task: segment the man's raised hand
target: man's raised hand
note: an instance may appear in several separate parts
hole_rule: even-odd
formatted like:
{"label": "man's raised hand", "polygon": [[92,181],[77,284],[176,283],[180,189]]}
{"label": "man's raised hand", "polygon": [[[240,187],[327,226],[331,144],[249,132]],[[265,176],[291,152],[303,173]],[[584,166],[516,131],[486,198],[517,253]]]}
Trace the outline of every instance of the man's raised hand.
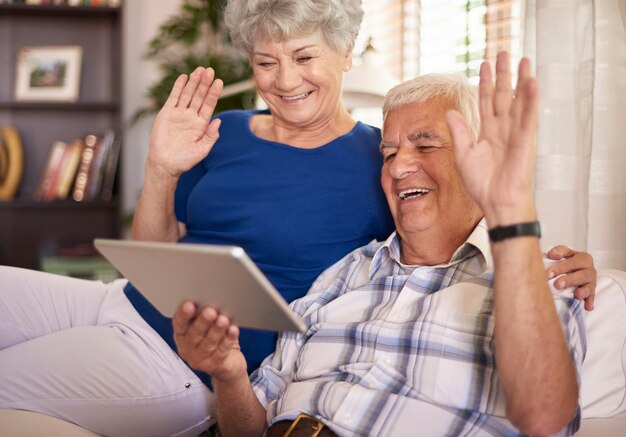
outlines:
{"label": "man's raised hand", "polygon": [[481,207],[491,227],[519,222],[520,217],[527,215],[528,220],[534,220],[534,207],[532,199],[532,173],[535,156],[535,142],[538,112],[538,93],[536,79],[531,76],[529,60],[525,58],[519,62],[518,81],[514,97],[511,85],[510,63],[508,53],[500,52],[496,64],[496,79],[494,87],[490,65],[486,61],[481,65],[479,91],[479,105],[481,125],[478,141],[474,143],[468,125],[458,112],[452,110],[445,116],[454,141],[457,165],[469,192]]}

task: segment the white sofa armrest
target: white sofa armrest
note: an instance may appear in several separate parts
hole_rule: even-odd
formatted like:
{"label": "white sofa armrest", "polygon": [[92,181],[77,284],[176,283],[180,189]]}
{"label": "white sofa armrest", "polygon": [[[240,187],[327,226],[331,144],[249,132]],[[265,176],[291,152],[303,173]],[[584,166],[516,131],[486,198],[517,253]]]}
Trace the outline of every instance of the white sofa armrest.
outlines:
{"label": "white sofa armrest", "polygon": [[582,369],[581,400],[582,414],[583,418],[597,418],[614,416],[626,412],[626,272],[612,269],[599,269],[598,274],[598,281],[596,291],[595,310],[585,313],[585,317],[587,337],[587,352]]}

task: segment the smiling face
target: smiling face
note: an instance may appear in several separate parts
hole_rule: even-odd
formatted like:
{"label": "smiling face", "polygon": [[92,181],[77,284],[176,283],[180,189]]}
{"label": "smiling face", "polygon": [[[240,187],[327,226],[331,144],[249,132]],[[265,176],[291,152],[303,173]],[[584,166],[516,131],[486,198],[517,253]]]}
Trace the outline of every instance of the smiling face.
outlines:
{"label": "smiling face", "polygon": [[381,148],[384,160],[381,178],[382,186],[387,198],[398,232],[404,243],[410,243],[414,236],[429,236],[433,238],[450,240],[458,247],[467,237],[482,215],[478,207],[467,192],[455,165],[455,159],[451,135],[445,122],[445,112],[453,107],[447,99],[438,97],[425,102],[405,105],[391,111],[387,116],[384,124]]}
{"label": "smiling face", "polygon": [[294,127],[313,126],[326,123],[336,117],[342,109],[340,100],[344,68],[351,65],[351,53],[339,53],[325,42],[322,34],[318,31],[306,37],[279,42],[268,40],[261,41],[256,44],[251,55],[251,63],[258,92],[270,108],[275,122]]}

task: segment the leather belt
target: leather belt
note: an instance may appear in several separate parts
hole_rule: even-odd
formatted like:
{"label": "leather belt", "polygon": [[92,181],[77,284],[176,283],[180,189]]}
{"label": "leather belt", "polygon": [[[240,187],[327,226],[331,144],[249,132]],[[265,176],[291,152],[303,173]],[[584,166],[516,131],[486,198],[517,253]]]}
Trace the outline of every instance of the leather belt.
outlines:
{"label": "leather belt", "polygon": [[266,435],[268,437],[339,437],[327,425],[315,418],[301,412],[294,420],[284,420],[275,423],[268,428]]}

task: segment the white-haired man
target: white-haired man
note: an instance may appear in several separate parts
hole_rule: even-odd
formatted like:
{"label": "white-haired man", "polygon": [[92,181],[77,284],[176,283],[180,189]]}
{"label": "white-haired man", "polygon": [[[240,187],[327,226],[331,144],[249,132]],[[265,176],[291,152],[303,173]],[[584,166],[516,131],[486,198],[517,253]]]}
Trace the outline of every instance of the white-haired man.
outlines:
{"label": "white-haired man", "polygon": [[538,105],[537,85],[526,58],[520,64],[515,99],[512,94],[508,53],[497,56],[495,88],[488,63],[482,65],[478,105],[468,81],[447,75],[428,75],[403,83],[389,92],[383,111],[385,117],[381,147],[384,161],[381,181],[398,230],[386,241],[359,248],[322,274],[307,295],[292,305],[310,327],[305,334],[281,333],[275,353],[248,380],[245,361],[237,346],[238,328],[212,308],[205,308],[194,319],[195,307],[189,302],[182,304],[174,319],[176,338],[181,356],[194,367],[213,375],[219,427],[223,435],[259,435],[270,425],[266,435],[458,435],[573,434],[579,425],[578,376],[584,353],[583,305],[569,293],[559,293],[546,282],[539,242],[540,234],[531,189]]}

